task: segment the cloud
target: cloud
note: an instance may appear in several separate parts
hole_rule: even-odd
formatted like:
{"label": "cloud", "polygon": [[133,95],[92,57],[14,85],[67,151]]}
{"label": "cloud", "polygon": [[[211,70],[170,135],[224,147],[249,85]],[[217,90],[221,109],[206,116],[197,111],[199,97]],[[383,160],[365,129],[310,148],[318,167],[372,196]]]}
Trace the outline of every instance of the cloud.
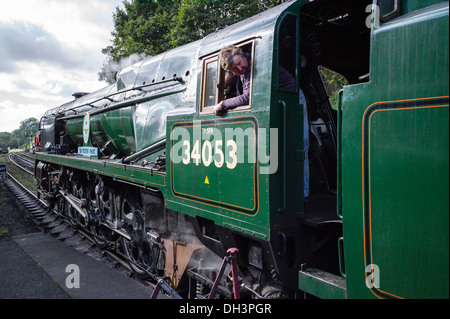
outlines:
{"label": "cloud", "polygon": [[[28,62],[18,63],[17,71],[12,74],[0,74],[0,110],[0,132],[6,131],[11,132],[19,127],[21,121],[31,117],[40,118],[48,109],[56,107],[73,99],[72,94],[77,91],[94,91],[106,85],[97,81],[96,77],[91,72],[84,70],[73,70],[69,72],[62,72],[59,67],[43,62],[39,64]],[[44,75],[42,70],[46,70]]]}
{"label": "cloud", "polygon": [[104,82],[98,82],[98,74],[106,57],[100,51],[109,44],[113,28],[113,13],[116,7],[123,7],[123,0],[23,0],[10,2],[0,10],[0,132],[6,131],[10,132],[19,127],[20,122],[30,117],[40,118],[46,110],[60,105],[73,99],[72,94],[77,91],[92,92],[108,85]]}
{"label": "cloud", "polygon": [[13,72],[17,70],[17,63],[22,62],[47,62],[58,65],[66,69],[84,67],[85,63],[80,52],[72,50],[66,47],[51,34],[47,32],[41,27],[37,25],[16,22],[12,24],[0,23],[0,72]]}

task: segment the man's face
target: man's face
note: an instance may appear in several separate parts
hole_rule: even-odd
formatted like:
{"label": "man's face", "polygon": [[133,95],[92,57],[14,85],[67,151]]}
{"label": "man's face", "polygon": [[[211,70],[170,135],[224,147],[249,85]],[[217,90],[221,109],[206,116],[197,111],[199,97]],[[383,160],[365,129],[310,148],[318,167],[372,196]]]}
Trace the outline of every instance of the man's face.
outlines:
{"label": "man's face", "polygon": [[231,71],[236,75],[244,75],[246,72],[248,66],[248,62],[246,58],[239,55],[235,55],[232,60],[233,60],[233,63],[231,67]]}

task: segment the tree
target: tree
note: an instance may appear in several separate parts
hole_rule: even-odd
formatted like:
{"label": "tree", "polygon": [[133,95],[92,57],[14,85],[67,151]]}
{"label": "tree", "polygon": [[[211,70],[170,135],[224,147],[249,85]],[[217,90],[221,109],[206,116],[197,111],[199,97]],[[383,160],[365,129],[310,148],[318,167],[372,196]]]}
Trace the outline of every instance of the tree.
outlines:
{"label": "tree", "polygon": [[[112,84],[115,80],[112,76],[121,68],[136,61],[136,57],[141,59],[146,56],[152,56],[165,51],[171,48],[169,39],[168,38],[174,17],[178,14],[178,9],[181,1],[171,0],[132,0],[129,2],[124,0],[124,9],[116,8],[116,12],[113,15],[114,27],[112,44],[101,50],[107,56],[99,74],[99,80],[105,80]],[[127,63],[122,60],[128,58]]]}
{"label": "tree", "polygon": [[102,68],[98,75],[100,81],[104,80],[110,83],[114,83],[114,73],[124,66],[123,59],[128,58],[129,62],[136,62],[136,57],[140,59],[146,56],[152,56],[182,45],[202,38],[219,28],[235,23],[288,0],[285,0],[230,0],[226,1],[222,0],[132,0],[124,2],[124,9],[117,8],[113,15],[114,25],[112,44],[101,50],[106,57]]}
{"label": "tree", "polygon": [[31,147],[32,143],[33,143],[34,137],[37,133],[39,129],[39,122],[36,118],[32,117],[21,122],[20,130],[21,129],[23,128],[24,132],[24,143],[29,147]]}
{"label": "tree", "polygon": [[39,129],[39,122],[36,118],[32,117],[20,122],[19,128],[15,130],[11,133],[3,132],[0,133],[0,148],[7,148],[5,147],[18,148],[25,147],[29,142],[33,140],[33,138],[37,133]]}
{"label": "tree", "polygon": [[173,26],[170,33],[170,38],[172,47],[176,47],[200,39],[213,32],[218,28],[228,26],[243,20],[282,3],[288,0],[249,0],[245,1],[239,0],[182,0],[178,12],[173,22]]}
{"label": "tree", "polygon": [[0,132],[0,149],[3,148],[5,148],[9,146],[9,144],[11,133],[5,132]]}
{"label": "tree", "polygon": [[320,74],[325,88],[330,101],[330,103],[333,109],[337,109],[337,105],[338,93],[344,86],[349,84],[346,78],[342,75],[334,71],[322,66],[319,66],[319,74]]}

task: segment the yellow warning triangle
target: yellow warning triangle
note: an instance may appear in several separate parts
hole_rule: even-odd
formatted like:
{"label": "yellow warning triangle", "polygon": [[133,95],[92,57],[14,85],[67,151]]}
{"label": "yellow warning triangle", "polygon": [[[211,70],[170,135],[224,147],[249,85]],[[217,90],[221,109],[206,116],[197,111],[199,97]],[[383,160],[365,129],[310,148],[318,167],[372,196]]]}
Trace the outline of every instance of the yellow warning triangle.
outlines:
{"label": "yellow warning triangle", "polygon": [[204,183],[207,184],[209,184],[209,180],[207,176],[206,177]]}

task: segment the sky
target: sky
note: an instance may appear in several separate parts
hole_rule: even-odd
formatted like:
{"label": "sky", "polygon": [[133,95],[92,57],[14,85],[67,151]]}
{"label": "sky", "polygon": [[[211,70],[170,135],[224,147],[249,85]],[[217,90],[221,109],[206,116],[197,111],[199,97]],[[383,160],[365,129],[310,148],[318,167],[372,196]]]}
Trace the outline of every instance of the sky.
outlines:
{"label": "sky", "polygon": [[106,82],[100,82],[97,75],[106,57],[100,51],[111,43],[113,27],[113,13],[116,7],[123,8],[123,0],[22,0],[18,1],[0,1],[0,132],[11,132],[20,127],[20,122],[31,117],[39,119],[47,110],[74,99],[72,94],[76,92],[93,92],[103,87],[107,86]]}

